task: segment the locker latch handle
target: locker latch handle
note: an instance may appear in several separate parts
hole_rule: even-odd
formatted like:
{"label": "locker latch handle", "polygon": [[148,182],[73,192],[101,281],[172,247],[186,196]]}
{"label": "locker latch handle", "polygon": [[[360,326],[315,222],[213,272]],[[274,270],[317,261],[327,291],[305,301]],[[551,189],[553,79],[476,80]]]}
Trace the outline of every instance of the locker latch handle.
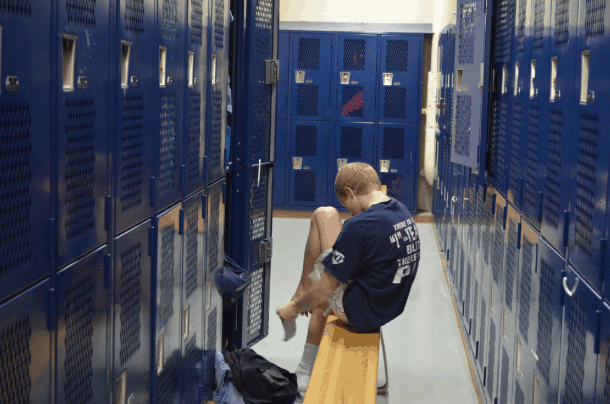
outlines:
{"label": "locker latch handle", "polygon": [[260,187],[260,183],[261,167],[261,159],[259,159],[258,168],[258,178],[257,187]]}
{"label": "locker latch handle", "polygon": [[579,284],[580,279],[577,277],[575,278],[575,282],[573,287],[571,290],[569,289],[567,284],[568,280],[567,277],[564,277],[563,280],[563,286],[565,291],[568,296],[573,297],[573,296],[577,289]]}

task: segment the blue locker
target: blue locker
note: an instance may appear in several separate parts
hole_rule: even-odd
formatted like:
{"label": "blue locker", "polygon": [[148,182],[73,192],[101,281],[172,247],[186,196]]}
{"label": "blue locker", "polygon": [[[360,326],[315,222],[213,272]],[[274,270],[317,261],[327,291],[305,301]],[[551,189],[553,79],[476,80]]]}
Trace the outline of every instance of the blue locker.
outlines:
{"label": "blue locker", "polygon": [[605,236],[608,187],[608,170],[610,154],[610,144],[606,129],[610,124],[610,119],[605,101],[610,93],[607,84],[607,76],[605,68],[608,64],[609,42],[603,31],[610,22],[610,7],[605,7],[605,2],[597,1],[580,1],[577,55],[576,84],[581,94],[576,93],[574,123],[572,132],[574,137],[570,176],[571,176],[571,205],[570,218],[569,261],[597,291],[601,292],[601,276],[602,252],[602,240]]}
{"label": "blue locker", "polygon": [[0,303],[50,274],[51,266],[48,241],[54,231],[48,222],[51,216],[51,195],[47,187],[51,180],[51,114],[51,86],[48,74],[39,74],[50,70],[51,32],[51,4],[47,2],[37,2],[31,5],[4,3],[0,7],[0,24],[2,28],[2,64],[0,74],[1,91],[0,96],[0,140],[3,144],[0,154],[2,176],[0,190],[1,209],[0,218],[1,226],[0,257]]}
{"label": "blue locker", "polygon": [[157,66],[159,50],[156,42],[150,39],[156,37],[155,14],[156,2],[152,0],[122,0],[117,3],[118,10],[117,21],[117,41],[115,51],[117,63],[115,74],[116,82],[114,86],[116,99],[116,131],[113,145],[115,166],[113,172],[113,178],[115,223],[115,236],[152,216],[151,184],[155,169],[153,165],[155,137],[158,126],[157,121],[150,118],[157,115],[158,107],[154,95],[159,75],[151,66]]}
{"label": "blue locker", "polygon": [[291,69],[288,73],[288,79],[291,84],[290,95],[290,120],[306,120],[327,121],[330,117],[331,72],[332,66],[331,58],[332,52],[332,34],[318,33],[309,33],[293,32],[292,37]]}
{"label": "blue locker", "polygon": [[57,90],[57,132],[58,140],[57,169],[58,245],[57,267],[62,267],[105,243],[107,239],[105,225],[105,198],[109,193],[109,123],[108,118],[110,77],[108,73],[110,22],[110,5],[108,0],[80,7],[69,1],[61,0],[58,4],[58,42],[56,46],[58,75],[54,84]]}
{"label": "blue locker", "polygon": [[[287,204],[286,198],[287,188],[287,179],[288,165],[289,161],[287,156],[288,148],[287,142],[288,138],[288,122],[285,120],[278,120],[276,122],[276,133],[277,133],[275,145],[274,183],[273,186],[273,203],[275,208],[284,208]],[[278,89],[278,95],[280,94]]]}
{"label": "blue locker", "polygon": [[207,123],[205,143],[207,162],[206,172],[207,176],[206,184],[210,184],[225,176],[224,155],[226,151],[227,102],[229,46],[229,35],[230,23],[229,19],[230,5],[228,0],[209,0],[210,20],[208,46],[209,75],[207,75],[209,82],[207,89],[207,106],[206,119]]}
{"label": "blue locker", "polygon": [[205,142],[206,92],[208,87],[207,71],[208,49],[207,45],[209,24],[208,19],[209,8],[207,2],[203,0],[191,0],[188,4],[187,19],[185,26],[186,51],[183,56],[183,62],[186,67],[186,79],[183,85],[185,89],[184,94],[183,123],[183,137],[182,154],[185,185],[184,194],[189,196],[205,187],[205,166],[204,168]]}
{"label": "blue locker", "polygon": [[52,312],[49,307],[52,303],[51,286],[48,279],[12,299],[0,305],[0,350],[3,354],[0,360],[0,374],[2,382],[0,386],[0,395],[5,403],[25,402],[46,403],[52,402],[53,366],[51,356],[52,349],[51,345],[52,333],[48,330],[54,326],[55,318],[49,318]]}
{"label": "blue locker", "polygon": [[599,358],[598,363],[596,389],[597,391],[595,404],[606,404],[610,399],[610,319],[610,305],[605,302],[601,310],[601,326]]}
{"label": "blue locker", "polygon": [[181,203],[153,218],[154,237],[153,262],[153,280],[152,289],[154,297],[154,303],[151,311],[153,320],[152,327],[155,350],[153,377],[153,395],[155,402],[164,403],[180,403],[180,362],[181,354],[182,290],[182,245],[183,231],[181,220]]}
{"label": "blue locker", "polygon": [[108,288],[110,281],[110,258],[107,248],[103,246],[59,272],[57,276],[56,296],[57,300],[57,350],[56,403],[72,403],[81,400],[100,403],[108,401],[108,392],[106,388],[108,363],[107,346],[107,317],[110,313],[108,305]]}
{"label": "blue locker", "polygon": [[181,366],[182,404],[193,404],[202,402],[198,392],[200,382],[196,364],[202,360],[202,352],[204,348],[204,318],[202,309],[205,299],[204,276],[205,272],[206,244],[206,239],[204,215],[204,192],[196,194],[184,201],[181,216],[183,232],[182,255],[182,298],[181,311],[182,315],[181,328],[182,350],[180,366]]}
{"label": "blue locker", "polygon": [[[569,203],[570,185],[569,177],[574,139],[573,133],[574,109],[574,104],[577,94],[575,83],[577,41],[568,39],[576,37],[576,22],[578,18],[578,1],[561,0],[553,3],[551,13],[553,36],[550,45],[551,60],[547,63],[556,66],[556,75],[554,79],[554,92],[553,84],[550,80],[549,103],[541,114],[544,118],[541,122],[540,133],[548,133],[545,146],[539,143],[546,150],[546,171],[545,186],[543,190],[544,199],[541,232],[544,238],[563,255],[567,247],[564,241],[564,226],[566,226],[564,212],[568,210]],[[539,96],[546,100],[546,95],[543,93]],[[548,104],[542,103],[543,107]]]}
{"label": "blue locker", "polygon": [[148,249],[154,238],[150,221],[146,221],[115,239],[113,288],[114,320],[114,346],[112,379],[110,385],[114,403],[151,403],[153,399],[152,392],[152,378],[157,369],[151,369],[152,356],[157,343],[150,343],[155,321],[151,309],[151,292],[152,264],[150,255],[154,252]]}
{"label": "blue locker", "polygon": [[418,123],[420,118],[420,111],[419,104],[413,106],[412,101],[421,99],[420,93],[422,35],[382,35],[380,38],[379,65],[376,79],[378,84],[379,92],[377,99],[378,111],[377,118],[378,122],[391,123]]}
{"label": "blue locker", "polygon": [[290,91],[291,75],[292,70],[291,65],[291,32],[281,31],[280,30],[278,38],[278,57],[280,62],[279,79],[277,86],[277,120],[284,120],[288,119],[289,106],[291,105],[291,95]]}
{"label": "blue locker", "polygon": [[565,305],[564,318],[564,337],[561,347],[561,360],[559,380],[560,400],[564,402],[593,403],[595,399],[595,393],[596,373],[599,349],[597,345],[600,330],[601,312],[602,305],[600,297],[586,282],[585,278],[581,276],[570,266],[567,272],[563,274],[563,281]]}
{"label": "blue locker", "polygon": [[330,78],[336,90],[335,97],[335,111],[334,116],[336,120],[345,121],[374,122],[376,115],[375,108],[376,104],[377,36],[347,33],[337,33],[336,38],[337,59],[335,74]]}
{"label": "blue locker", "polygon": [[395,198],[403,203],[409,210],[415,210],[417,201],[417,167],[419,130],[416,125],[405,124],[401,125],[395,124],[377,124],[377,136],[376,159],[374,166],[377,170],[382,184],[387,190],[387,195]]}
{"label": "blue locker", "polygon": [[[369,164],[374,161],[374,145],[375,125],[372,123],[359,123],[343,122],[337,121],[334,126],[334,136],[330,137],[329,149],[334,151],[334,155],[331,156],[330,167],[328,178],[328,190],[334,190],[334,185],[336,174],[340,168],[347,164],[354,162],[365,162]],[[328,196],[329,200],[327,204],[339,208],[343,207],[339,201],[334,191],[329,191]]]}
{"label": "blue locker", "polygon": [[204,326],[204,346],[206,350],[221,350],[222,324],[222,291],[220,283],[222,279],[222,270],[224,258],[225,201],[226,183],[222,180],[208,186],[206,196],[206,214],[204,218],[207,224],[206,233],[206,267],[204,280],[206,290],[205,294],[206,298],[203,309],[205,317]]}
{"label": "blue locker", "polygon": [[293,166],[289,171],[288,204],[294,206],[310,206],[317,207],[326,205],[327,200],[328,158],[329,124],[325,122],[299,121],[292,121],[289,142],[288,164]]}

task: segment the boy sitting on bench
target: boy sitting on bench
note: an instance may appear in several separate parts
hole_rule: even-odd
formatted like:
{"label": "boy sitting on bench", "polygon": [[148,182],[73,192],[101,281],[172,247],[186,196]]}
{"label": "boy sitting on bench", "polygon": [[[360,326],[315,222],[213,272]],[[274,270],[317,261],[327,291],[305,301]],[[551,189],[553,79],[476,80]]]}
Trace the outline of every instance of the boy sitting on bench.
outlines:
{"label": "boy sitting on bench", "polygon": [[307,388],[324,330],[329,310],[357,333],[378,332],[381,326],[394,319],[403,312],[412,285],[417,273],[420,253],[420,243],[417,229],[407,208],[400,202],[385,195],[381,188],[379,177],[373,167],[364,163],[349,163],[338,172],[335,182],[335,191],[340,202],[353,216],[342,224],[338,211],[332,207],[321,207],[314,212],[306,245],[302,274],[297,290],[289,302],[277,310],[285,331],[285,340],[292,338],[296,332],[296,317],[300,314],[311,314],[303,356],[296,370],[299,392],[304,393]]}

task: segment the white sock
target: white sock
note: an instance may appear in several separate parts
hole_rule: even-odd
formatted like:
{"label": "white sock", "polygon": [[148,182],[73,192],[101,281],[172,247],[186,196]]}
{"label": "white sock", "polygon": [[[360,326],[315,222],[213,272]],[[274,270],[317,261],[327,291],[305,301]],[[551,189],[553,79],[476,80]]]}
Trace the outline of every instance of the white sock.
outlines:
{"label": "white sock", "polygon": [[311,344],[306,343],[304,349],[301,361],[299,363],[296,371],[298,387],[298,391],[303,393],[306,392],[309,381],[313,368],[318,351],[319,347]]}

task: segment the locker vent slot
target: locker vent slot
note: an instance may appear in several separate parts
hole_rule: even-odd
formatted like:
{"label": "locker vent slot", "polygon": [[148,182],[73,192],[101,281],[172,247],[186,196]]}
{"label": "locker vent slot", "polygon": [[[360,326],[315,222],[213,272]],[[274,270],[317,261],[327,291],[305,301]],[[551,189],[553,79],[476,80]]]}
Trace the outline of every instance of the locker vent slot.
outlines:
{"label": "locker vent slot", "polygon": [[458,288],[459,302],[464,302],[464,279],[466,274],[465,273],[465,255],[462,247],[460,254],[460,264],[458,278],[459,279]]}
{"label": "locker vent slot", "polygon": [[494,217],[492,213],[492,208],[491,196],[488,196],[485,206],[485,214],[484,229],[485,233],[484,240],[484,258],[485,264],[489,266],[490,262],[490,251],[492,235],[491,233],[494,222]]}
{"label": "locker vent slot", "polygon": [[568,321],[568,336],[567,363],[565,383],[565,403],[579,403],[583,402],[583,390],[584,368],[585,357],[587,354],[586,337],[587,331],[587,312],[585,307],[580,300],[578,296],[574,296],[570,299],[570,303],[571,308]]}
{"label": "locker vent slot", "polygon": [[467,264],[466,276],[465,295],[465,318],[467,322],[471,317],[470,314],[471,287],[472,266],[470,262],[470,260]]}
{"label": "locker vent slot", "polygon": [[545,26],[544,22],[545,16],[545,0],[535,0],[534,9],[533,38],[532,45],[535,52],[542,49],[544,45],[544,30]]}
{"label": "locker vent slot", "polygon": [[569,39],[569,14],[570,0],[559,0],[556,6],[555,11],[554,41],[554,45],[558,46],[567,44]]}
{"label": "locker vent slot", "polygon": [[468,157],[470,149],[470,138],[471,116],[471,109],[472,105],[471,96],[462,95],[458,95],[457,98],[456,122],[455,145],[454,150],[456,154]]}
{"label": "locker vent slot", "polygon": [[270,127],[271,123],[271,99],[272,91],[270,85],[269,88],[258,91],[255,96],[254,111],[254,120],[251,134],[252,138],[252,161],[256,163],[260,159],[263,161],[269,161],[270,153],[270,135],[271,131]]}
{"label": "locker vent slot", "polygon": [[493,261],[492,265],[493,269],[493,279],[496,284],[500,283],[499,282],[499,277],[502,272],[503,268],[504,258],[504,244],[503,215],[503,208],[497,206],[495,218],[495,230],[494,234],[493,255]]}
{"label": "locker vent slot", "polygon": [[450,271],[452,275],[453,277],[455,273],[455,268],[457,264],[457,256],[456,252],[457,252],[456,246],[457,232],[455,227],[454,225],[451,229],[451,245],[450,254],[451,252],[450,261]]}
{"label": "locker vent slot", "polygon": [[387,186],[387,195],[396,199],[401,202],[403,201],[403,175],[399,174],[391,174],[381,173],[381,184]]}
{"label": "locker vent slot", "polygon": [[128,94],[123,96],[123,121],[121,186],[121,208],[123,214],[133,209],[138,207],[142,204],[143,160],[143,151],[144,147],[143,136],[143,114],[144,104],[142,94]]}
{"label": "locker vent slot", "polygon": [[586,3],[585,30],[585,35],[586,41],[604,36],[604,20],[606,4],[605,0],[587,0]]}
{"label": "locker vent slot", "polygon": [[191,0],[191,17],[190,21],[191,25],[190,30],[190,39],[191,43],[202,45],[203,25],[203,11],[202,0]]}
{"label": "locker vent slot", "polygon": [[579,153],[577,167],[577,194],[575,231],[576,245],[584,252],[590,256],[592,253],[591,247],[592,243],[594,205],[596,196],[596,174],[598,131],[598,116],[590,114],[582,113],[580,119]]}
{"label": "locker vent slot", "polygon": [[547,384],[549,383],[549,377],[551,357],[553,326],[553,322],[554,274],[553,268],[545,259],[541,259],[540,284],[539,302],[538,323],[537,344],[536,353],[539,358],[537,364]]}
{"label": "locker vent slot", "polygon": [[444,108],[446,116],[446,130],[450,132],[453,125],[453,88],[447,88],[445,92],[445,104]]}
{"label": "locker vent slot", "polygon": [[218,268],[219,260],[220,225],[220,201],[221,196],[217,187],[213,192],[213,194],[210,199],[210,214],[208,218],[208,229],[209,233],[208,246],[208,276],[213,276]]}
{"label": "locker vent slot", "polygon": [[479,334],[479,362],[482,369],[484,364],[484,360],[485,334],[485,327],[487,311],[487,307],[485,299],[483,297],[482,301],[480,315],[481,322]]}
{"label": "locker vent slot", "polygon": [[320,39],[316,38],[299,38],[298,53],[298,69],[303,70],[310,69],[315,70],[319,69],[320,55]]}
{"label": "locker vent slot", "polygon": [[125,0],[125,29],[134,33],[144,33],[144,15],[145,13],[144,0]]}
{"label": "locker vent slot", "polygon": [[173,390],[174,368],[170,366],[164,366],[161,373],[158,377],[156,390],[156,394],[158,397],[158,403],[171,403],[172,401]]}
{"label": "locker vent slot", "polygon": [[508,242],[506,255],[505,286],[505,301],[508,309],[512,311],[513,296],[515,277],[515,271],[518,265],[519,255],[517,248],[517,224],[514,220],[509,220]]}
{"label": "locker vent slot", "polygon": [[313,125],[296,125],[296,148],[295,152],[297,156],[310,157],[317,157],[318,133],[318,128]]}
{"label": "locker vent slot", "polygon": [[476,335],[475,335],[477,328],[477,320],[479,312],[478,313],[479,290],[479,283],[476,278],[476,262],[474,268],[475,287],[474,288],[474,299],[472,313],[472,328],[471,332],[472,338],[476,342]]}
{"label": "locker vent slot", "polygon": [[528,342],[529,330],[530,305],[532,281],[532,265],[534,257],[534,247],[527,237],[523,237],[522,250],[521,277],[520,299],[519,322],[519,329],[526,343]]}
{"label": "locker vent slot", "polygon": [[30,351],[30,342],[32,335],[32,331],[29,316],[25,315],[0,329],[0,350],[3,354],[0,358],[0,395],[6,403],[30,403],[30,391],[32,382],[30,374],[30,370],[32,354]]}
{"label": "locker vent slot", "polygon": [[93,393],[92,379],[93,373],[92,363],[93,347],[92,341],[93,329],[93,299],[94,291],[93,276],[89,275],[73,284],[65,293],[66,311],[65,317],[66,333],[65,339],[66,355],[64,365],[65,377],[64,388],[66,403],[85,403],[92,399]]}
{"label": "locker vent slot", "polygon": [[488,354],[487,377],[487,387],[489,396],[493,398],[494,386],[495,358],[496,340],[496,328],[495,323],[492,319],[490,322],[489,348]]}
{"label": "locker vent slot", "polygon": [[30,192],[31,174],[30,161],[31,149],[30,130],[31,118],[29,110],[29,103],[0,104],[0,140],[2,144],[0,151],[1,170],[0,185],[0,203],[3,208],[0,217],[0,277],[8,275],[17,268],[25,266],[31,260],[30,239],[31,230],[30,217],[31,196]]}
{"label": "locker vent slot", "polygon": [[176,98],[174,94],[161,94],[161,107],[160,150],[160,159],[159,192],[163,194],[170,192],[175,188],[175,180],[177,164],[178,147],[177,143],[178,139],[177,132],[177,113]]}
{"label": "locker vent slot", "polygon": [[361,71],[365,70],[365,39],[344,39],[343,68],[344,70],[349,71],[359,70]]}
{"label": "locker vent slot", "polygon": [[96,0],[66,0],[66,10],[68,22],[72,24],[91,26],[95,27],[96,21],[95,12]]}
{"label": "locker vent slot", "polygon": [[256,51],[259,56],[271,59],[273,51],[272,46],[273,9],[273,0],[257,0],[255,23],[256,33],[255,37],[256,41]]}
{"label": "locker vent slot", "polygon": [[522,108],[520,101],[514,101],[513,106],[513,110],[512,133],[510,145],[510,155],[509,178],[509,187],[514,193],[516,196],[519,189],[520,165],[520,145]]}
{"label": "locker vent slot", "polygon": [[214,32],[213,37],[215,50],[223,49],[224,45],[224,28],[225,0],[215,0],[214,17]]}
{"label": "locker vent slot", "polygon": [[523,392],[518,379],[514,382],[516,382],[515,392],[515,396],[514,400],[515,404],[525,404],[525,400]]}
{"label": "locker vent slot", "polygon": [[407,72],[408,64],[408,41],[404,40],[387,40],[386,45],[386,71],[391,72]]}
{"label": "locker vent slot", "polygon": [[189,132],[187,156],[187,176],[189,181],[193,181],[199,178],[201,170],[201,141],[202,137],[201,130],[201,95],[198,91],[193,90],[189,91],[188,120]]}
{"label": "locker vent slot", "polygon": [[500,397],[499,404],[508,404],[508,384],[510,364],[509,363],[509,358],[505,348],[502,348],[502,367],[501,380],[500,393]]}
{"label": "locker vent slot", "polygon": [[297,115],[304,116],[318,116],[318,109],[319,87],[316,85],[297,85]]}
{"label": "locker vent slot", "polygon": [[303,171],[299,170],[294,172],[295,176],[294,199],[297,202],[316,202],[316,172],[312,171]]}
{"label": "locker vent slot", "polygon": [[461,11],[459,41],[459,45],[458,62],[460,65],[465,64],[474,64],[474,47],[475,39],[476,17],[476,2],[461,4]]}
{"label": "locker vent slot", "polygon": [[217,321],[218,313],[217,315],[218,310],[216,304],[208,315],[207,322],[207,350],[215,350],[217,342]]}
{"label": "locker vent slot", "polygon": [[535,209],[536,205],[537,177],[538,175],[538,147],[539,125],[539,119],[540,115],[539,111],[539,107],[531,104],[529,113],[528,136],[526,165],[525,170],[525,202]]}
{"label": "locker vent slot", "polygon": [[95,153],[94,147],[95,133],[95,108],[93,98],[66,99],[66,135],[67,139],[65,159],[66,164],[65,185],[66,198],[65,203],[65,232],[68,241],[94,230],[94,175]]}
{"label": "locker vent slot", "polygon": [[252,273],[252,279],[249,287],[248,318],[248,336],[262,331],[263,311],[263,307],[265,299],[264,294],[264,267],[261,267]]}
{"label": "locker vent slot", "polygon": [[512,38],[513,36],[513,27],[515,12],[515,0],[500,0],[496,16],[497,35],[495,41],[495,52],[494,59],[496,63],[508,63],[510,58]]}
{"label": "locker vent slot", "polygon": [[184,385],[183,383],[184,388],[182,392],[183,396],[183,402],[188,403],[197,403],[198,380],[199,380],[196,364],[201,361],[200,354],[200,350],[197,346],[196,341],[197,341],[195,332],[192,337],[185,342],[184,366],[183,367],[184,371],[183,375]]}
{"label": "locker vent slot", "polygon": [[478,197],[477,210],[477,221],[476,219],[477,225],[477,243],[479,247],[481,245],[483,232],[484,223],[483,219],[485,215],[485,207],[483,201],[483,197],[484,187],[480,186],[477,193]]}
{"label": "locker vent slot", "polygon": [[212,113],[211,122],[210,145],[211,143],[210,152],[210,168],[211,174],[210,181],[221,176],[222,166],[223,162],[221,160],[222,151],[221,148],[223,132],[222,123],[222,116],[225,111],[223,111],[223,95],[221,91],[214,91],[212,97]]}
{"label": "locker vent slot", "polygon": [[30,0],[20,0],[6,1],[7,0],[0,2],[0,13],[3,14],[13,15],[23,17],[31,17],[31,4]]}
{"label": "locker vent slot", "polygon": [[383,132],[383,159],[404,159],[405,139],[405,128],[384,127]]}
{"label": "locker vent slot", "polygon": [[341,126],[341,158],[362,158],[363,144],[363,127]]}
{"label": "locker vent slot", "polygon": [[161,231],[161,264],[159,280],[160,292],[160,297],[159,316],[162,326],[172,317],[174,310],[173,301],[174,303],[174,285],[175,281],[174,276],[174,237],[175,233],[173,225],[165,227]]}
{"label": "locker vent slot", "polygon": [[506,140],[507,132],[508,110],[507,102],[502,100],[500,107],[498,131],[497,156],[497,179],[500,184],[504,183],[505,177],[505,173],[504,169],[506,162]]}
{"label": "locker vent slot", "polygon": [[363,117],[364,95],[364,87],[360,86],[342,86],[342,117]]}
{"label": "locker vent slot", "polygon": [[493,179],[499,180],[500,168],[498,161],[499,157],[498,154],[499,150],[499,132],[500,114],[500,110],[498,101],[494,100],[491,104],[490,111],[491,115],[490,130],[490,136],[489,140],[490,146],[489,154],[490,162],[491,175]]}
{"label": "locker vent slot", "polygon": [[[607,353],[605,370],[606,374],[606,379],[604,391],[604,395],[605,403],[606,403],[610,402],[610,349],[607,349]],[[607,346],[610,347],[610,333],[608,333],[607,340]]]}
{"label": "locker vent slot", "polygon": [[563,130],[563,110],[551,109],[550,115],[547,172],[546,190],[545,201],[545,218],[553,227],[558,228],[559,210],[559,202],[561,186],[562,144]]}
{"label": "locker vent slot", "polygon": [[186,249],[185,289],[186,299],[187,299],[197,290],[198,278],[198,240],[199,230],[198,226],[199,210],[199,206],[195,206],[187,211]]}
{"label": "locker vent slot", "polygon": [[407,91],[405,87],[384,87],[384,117],[388,119],[405,119],[406,117]]}
{"label": "locker vent slot", "polygon": [[168,40],[177,40],[177,29],[178,25],[177,10],[177,0],[163,0],[162,7],[162,38]]}
{"label": "locker vent slot", "polygon": [[251,193],[250,224],[250,241],[259,241],[265,238],[267,234],[267,209],[268,187],[268,169],[261,172],[260,184],[259,184],[257,175],[252,174]]}
{"label": "locker vent slot", "polygon": [[525,30],[526,16],[527,0],[519,0],[518,6],[517,25],[517,50],[519,55],[522,55],[525,49]]}
{"label": "locker vent slot", "polygon": [[120,320],[121,324],[120,335],[120,358],[122,366],[135,354],[139,351],[141,343],[140,340],[140,332],[141,324],[140,320],[141,304],[141,265],[142,253],[141,244],[138,243],[121,253],[120,296],[121,309],[120,310]]}

